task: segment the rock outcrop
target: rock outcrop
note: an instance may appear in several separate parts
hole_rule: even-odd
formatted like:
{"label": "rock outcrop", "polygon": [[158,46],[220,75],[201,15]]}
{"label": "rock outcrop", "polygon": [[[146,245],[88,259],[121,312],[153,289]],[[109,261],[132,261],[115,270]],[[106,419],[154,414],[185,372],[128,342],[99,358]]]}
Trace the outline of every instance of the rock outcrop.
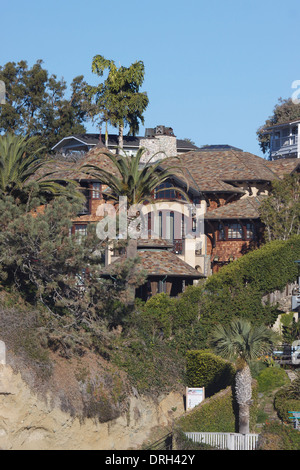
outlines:
{"label": "rock outcrop", "polygon": [[5,450],[113,450],[136,449],[148,438],[153,428],[157,426],[171,426],[173,419],[184,413],[183,395],[177,392],[170,393],[155,400],[148,397],[134,396],[130,397],[128,411],[117,419],[104,423],[88,419],[83,422],[76,418],[51,405],[51,398],[42,400],[32,392],[19,373],[15,373],[9,365],[0,365],[0,449]]}

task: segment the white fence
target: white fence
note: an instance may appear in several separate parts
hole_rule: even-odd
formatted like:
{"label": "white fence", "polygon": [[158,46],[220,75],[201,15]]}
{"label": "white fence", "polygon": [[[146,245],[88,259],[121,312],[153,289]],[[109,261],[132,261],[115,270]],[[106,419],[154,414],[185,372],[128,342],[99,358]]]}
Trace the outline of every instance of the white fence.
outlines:
{"label": "white fence", "polygon": [[196,432],[186,432],[185,435],[194,442],[200,443],[204,443],[209,445],[220,449],[237,450],[256,450],[259,434],[248,434],[230,433]]}

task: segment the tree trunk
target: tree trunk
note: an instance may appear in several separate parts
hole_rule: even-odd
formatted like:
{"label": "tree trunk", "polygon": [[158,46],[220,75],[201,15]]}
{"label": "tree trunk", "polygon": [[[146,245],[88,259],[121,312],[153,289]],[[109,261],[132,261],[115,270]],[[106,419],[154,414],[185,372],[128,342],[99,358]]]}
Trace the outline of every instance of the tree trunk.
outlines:
{"label": "tree trunk", "polygon": [[119,148],[117,153],[119,153],[120,149],[123,149],[123,138],[124,128],[123,124],[120,124],[119,127],[119,135],[118,140]]}
{"label": "tree trunk", "polygon": [[252,393],[252,379],[250,369],[248,365],[244,363],[241,368],[237,370],[235,381],[235,385],[236,399],[239,406],[239,432],[243,434],[249,433],[250,408]]}
{"label": "tree trunk", "polygon": [[[129,237],[128,242],[126,249],[126,258],[128,259],[132,259],[136,257],[137,255],[137,239],[130,238]],[[128,283],[127,284],[126,288],[127,294],[127,304],[129,305],[133,305],[135,300],[135,286]]]}
{"label": "tree trunk", "polygon": [[239,433],[244,434],[248,434],[249,432],[250,411],[250,409],[249,404],[245,403],[243,404],[239,404]]}

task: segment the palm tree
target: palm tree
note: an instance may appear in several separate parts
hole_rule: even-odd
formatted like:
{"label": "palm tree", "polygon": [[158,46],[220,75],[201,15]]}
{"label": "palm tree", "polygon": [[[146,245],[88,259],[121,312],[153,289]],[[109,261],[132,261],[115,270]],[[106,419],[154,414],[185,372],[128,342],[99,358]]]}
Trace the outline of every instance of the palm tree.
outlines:
{"label": "palm tree", "polygon": [[[107,152],[103,152],[111,161],[115,170],[114,174],[97,165],[85,164],[80,168],[110,188],[110,197],[117,201],[120,196],[126,196],[128,207],[135,205],[142,204],[147,201],[153,201],[153,191],[164,182],[174,176],[174,169],[182,169],[179,165],[168,165],[161,169],[161,165],[166,162],[169,158],[164,158],[152,164],[151,161],[155,156],[150,157],[146,163],[141,162],[146,149],[139,149],[136,155],[132,156],[122,155],[117,155]],[[169,189],[175,189],[182,194],[188,199],[187,193],[180,188],[167,188]],[[157,189],[158,193],[161,190]]]}
{"label": "palm tree", "polygon": [[52,195],[65,194],[65,188],[57,182],[48,178],[53,173],[47,173],[43,171],[41,176],[37,176],[37,172],[50,162],[36,155],[43,149],[37,150],[35,155],[31,155],[27,152],[33,138],[28,139],[26,136],[17,135],[9,133],[0,137],[0,195],[5,196],[10,195],[23,201],[27,201],[29,197],[30,188],[37,187],[39,194],[43,193],[47,193]]}
{"label": "palm tree", "polygon": [[244,434],[249,433],[249,418],[252,393],[252,378],[249,363],[264,354],[269,352],[272,345],[278,340],[277,336],[274,332],[264,325],[252,326],[250,322],[242,318],[233,321],[227,326],[217,325],[211,335],[210,343],[217,354],[227,359],[236,361],[236,366],[237,370],[235,380],[235,388],[236,398],[239,408],[239,432]]}
{"label": "palm tree", "polygon": [[[145,203],[147,201],[153,201],[153,194],[154,190],[161,191],[158,187],[164,182],[170,178],[174,177],[174,170],[181,169],[180,165],[167,165],[161,169],[161,164],[167,161],[167,157],[153,163],[150,162],[156,155],[151,156],[144,164],[142,158],[146,150],[142,148],[137,151],[136,155],[132,156],[122,155],[103,152],[111,161],[115,170],[114,174],[97,165],[87,164],[83,165],[81,169],[110,188],[110,192],[109,196],[117,201],[120,196],[127,197],[128,210],[131,206]],[[129,238],[127,242],[127,258],[135,258],[137,253],[137,238]],[[187,193],[180,188],[175,187],[167,189],[175,189],[188,199]],[[173,157],[173,162],[177,160],[177,157]],[[135,215],[127,219],[135,219]],[[185,176],[181,177],[185,180]]]}

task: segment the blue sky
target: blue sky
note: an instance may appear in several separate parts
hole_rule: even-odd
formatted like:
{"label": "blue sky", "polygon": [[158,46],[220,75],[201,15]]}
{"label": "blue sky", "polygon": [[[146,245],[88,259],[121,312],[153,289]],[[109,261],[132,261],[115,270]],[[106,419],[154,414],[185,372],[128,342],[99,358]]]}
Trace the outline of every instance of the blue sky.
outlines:
{"label": "blue sky", "polygon": [[[144,61],[146,73],[142,91],[147,91],[150,103],[145,114],[145,126],[140,127],[140,135],[144,135],[144,127],[154,127],[161,124],[172,127],[178,138],[190,138],[199,146],[207,144],[230,144],[261,156],[255,130],[270,116],[279,97],[288,98],[293,94],[292,82],[300,79],[300,73],[298,45],[300,5],[299,0],[292,0],[284,3],[278,0],[184,0],[152,0],[148,2],[133,0],[84,0],[53,0],[49,2],[33,0],[12,0],[2,3],[0,37],[1,41],[0,66],[9,61],[27,60],[30,66],[38,59],[42,59],[47,70],[70,83],[75,76],[82,74],[89,83],[96,84],[99,77],[91,73],[92,58],[98,53],[120,65],[127,66],[137,60]],[[88,131],[96,131],[89,125]]]}

